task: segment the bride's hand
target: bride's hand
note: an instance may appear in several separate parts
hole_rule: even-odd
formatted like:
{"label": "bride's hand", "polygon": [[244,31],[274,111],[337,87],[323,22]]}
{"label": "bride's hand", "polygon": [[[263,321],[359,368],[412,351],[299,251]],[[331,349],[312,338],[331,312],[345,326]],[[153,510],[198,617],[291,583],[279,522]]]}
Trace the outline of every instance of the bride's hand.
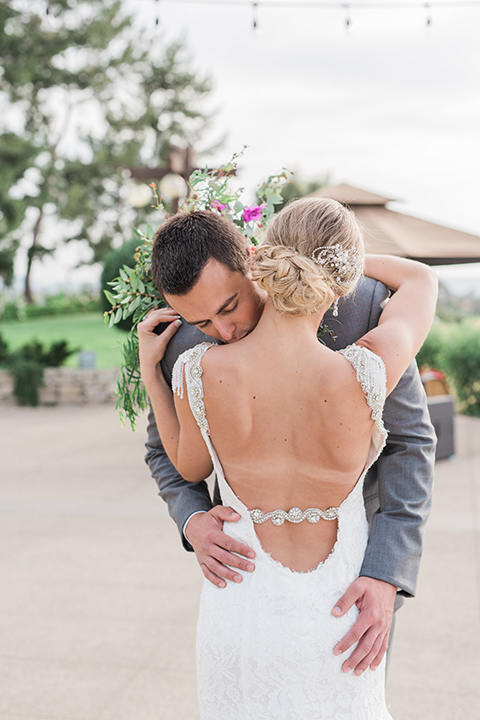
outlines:
{"label": "bride's hand", "polygon": [[[156,310],[150,311],[143,321],[138,324],[137,329],[139,341],[139,356],[141,373],[144,380],[153,372],[154,373],[159,362],[163,359],[168,343],[176,332],[181,323],[180,317],[175,311],[170,308],[162,308]],[[153,331],[159,323],[169,323],[165,330],[159,335]]]}

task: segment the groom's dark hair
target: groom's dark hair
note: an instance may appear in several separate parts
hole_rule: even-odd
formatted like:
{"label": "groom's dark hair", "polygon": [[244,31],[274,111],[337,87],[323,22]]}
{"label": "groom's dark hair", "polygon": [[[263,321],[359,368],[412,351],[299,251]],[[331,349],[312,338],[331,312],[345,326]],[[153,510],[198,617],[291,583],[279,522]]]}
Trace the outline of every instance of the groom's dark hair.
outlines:
{"label": "groom's dark hair", "polygon": [[188,213],[180,212],[168,219],[156,232],[152,253],[152,277],[161,294],[185,295],[193,288],[206,264],[212,258],[226,266],[230,271],[237,271],[245,275],[247,271],[248,243],[246,239],[233,223],[215,212],[197,211]]}

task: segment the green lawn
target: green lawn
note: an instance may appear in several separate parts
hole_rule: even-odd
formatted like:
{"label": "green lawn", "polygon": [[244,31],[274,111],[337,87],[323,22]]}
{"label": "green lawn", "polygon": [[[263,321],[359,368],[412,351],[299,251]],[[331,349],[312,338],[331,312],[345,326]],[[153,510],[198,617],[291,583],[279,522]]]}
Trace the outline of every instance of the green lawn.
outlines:
{"label": "green lawn", "polygon": [[[38,340],[48,347],[53,341],[67,340],[70,346],[87,351],[94,351],[96,355],[96,367],[100,369],[121,367],[122,357],[120,349],[125,337],[125,333],[114,328],[110,329],[105,325],[101,313],[81,313],[70,315],[64,315],[20,321],[0,322],[0,333],[8,344],[10,350],[14,350],[34,339]],[[68,359],[66,366],[73,367],[78,367],[78,357],[76,353]]]}

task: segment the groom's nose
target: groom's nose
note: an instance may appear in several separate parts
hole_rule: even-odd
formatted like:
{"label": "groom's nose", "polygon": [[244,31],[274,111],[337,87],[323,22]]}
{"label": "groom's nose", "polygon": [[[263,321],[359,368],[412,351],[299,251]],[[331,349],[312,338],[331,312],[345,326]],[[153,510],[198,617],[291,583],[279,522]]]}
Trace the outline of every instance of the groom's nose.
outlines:
{"label": "groom's nose", "polygon": [[235,329],[235,324],[230,321],[227,317],[216,317],[213,323],[222,340],[227,343],[231,341],[234,337]]}

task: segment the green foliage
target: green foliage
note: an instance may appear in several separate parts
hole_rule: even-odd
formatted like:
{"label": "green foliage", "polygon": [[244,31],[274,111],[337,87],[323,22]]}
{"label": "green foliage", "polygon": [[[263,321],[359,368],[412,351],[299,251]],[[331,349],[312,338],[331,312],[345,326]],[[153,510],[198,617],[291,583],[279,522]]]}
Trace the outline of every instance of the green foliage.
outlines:
{"label": "green foliage", "polygon": [[3,337],[1,333],[0,336],[0,365],[4,364],[7,360],[9,356],[9,353],[8,344]]}
{"label": "green foliage", "polygon": [[41,342],[34,340],[24,345],[15,352],[11,353],[4,338],[0,334],[0,364],[10,372],[14,380],[13,394],[19,405],[26,405],[37,406],[39,402],[39,388],[43,385],[44,371],[45,367],[61,367],[70,355],[78,350],[70,349],[66,341],[53,342],[49,348],[45,348]]}
{"label": "green foliage", "polygon": [[281,199],[276,204],[275,212],[279,212],[290,200],[297,199],[309,195],[327,185],[329,181],[327,176],[321,179],[306,180],[294,173],[290,173],[290,177],[287,183],[283,184],[280,190]]}
{"label": "green foliage", "polygon": [[467,415],[480,416],[480,322],[471,320],[460,323],[444,323],[440,322],[433,326],[425,342],[417,356],[417,362],[419,366],[426,365],[445,373],[450,384],[454,389],[458,400],[457,407],[458,411]]}
{"label": "green foliage", "polygon": [[444,366],[448,379],[453,382],[458,400],[458,409],[462,414],[480,416],[480,324],[471,322],[465,322],[451,328],[451,334],[440,353],[440,361]]}
{"label": "green foliage", "polygon": [[[127,417],[133,430],[140,411],[147,408],[147,397],[141,381],[138,354],[138,338],[136,330],[137,325],[151,309],[164,304],[151,278],[151,258],[154,236],[153,228],[148,224],[144,232],[136,230],[139,244],[134,254],[135,264],[133,268],[125,265],[120,269],[118,278],[107,283],[112,289],[103,291],[112,308],[104,314],[110,328],[130,318],[133,326],[126,338],[123,348],[124,360],[118,382],[117,391],[118,397],[117,408],[123,421]],[[258,197],[262,204],[250,208],[241,199],[243,189],[232,190],[229,185],[229,176],[236,166],[239,155],[234,155],[230,162],[213,170],[206,169],[194,171],[189,180],[190,194],[182,206],[181,211],[205,210],[220,214],[236,225],[239,229],[252,243],[257,244],[257,233],[266,226],[275,213],[276,205],[282,202],[281,190],[289,175],[287,171],[282,171],[272,176],[260,187]],[[165,209],[154,188],[158,210],[167,218]]]}
{"label": "green foliage", "polygon": [[441,356],[442,351],[448,339],[449,334],[448,330],[449,326],[444,323],[438,321],[433,324],[427,337],[416,357],[417,364],[420,369],[424,366],[442,371],[443,358]]}
{"label": "green foliage", "polygon": [[22,296],[11,300],[4,299],[0,295],[0,319],[4,321],[18,320],[22,321],[28,319],[58,315],[73,314],[97,311],[101,309],[99,296],[95,293],[85,291],[74,294],[67,294],[63,292],[57,293],[53,295],[47,295],[39,299],[34,304],[27,304]]}
{"label": "green foliage", "polygon": [[36,407],[39,403],[39,389],[44,383],[44,366],[40,363],[33,360],[29,360],[18,358],[13,362],[9,368],[14,380],[13,394],[17,401],[18,405],[23,406],[27,405]]}
{"label": "green foliage", "polygon": [[70,355],[78,352],[79,348],[69,348],[68,342],[64,340],[52,343],[49,348],[45,348],[43,344],[37,340],[32,340],[31,342],[24,345],[13,355],[24,360],[34,361],[45,367],[59,367],[63,365]]}
{"label": "green foliage", "polygon": [[[12,352],[39,337],[46,346],[63,339],[69,342],[70,346],[94,352],[98,369],[112,369],[119,368],[122,362],[121,345],[125,336],[121,331],[115,332],[109,331],[99,310],[95,312],[60,315],[25,320],[21,322],[16,321],[0,323],[1,331]],[[74,368],[78,367],[78,358],[75,354],[66,359],[65,366]]]}
{"label": "green foliage", "polygon": [[[153,167],[164,164],[173,145],[185,146],[198,141],[210,120],[200,109],[199,102],[210,90],[210,80],[197,77],[189,68],[184,49],[180,43],[168,43],[157,37],[143,37],[140,44],[132,31],[132,18],[124,14],[122,0],[49,0],[49,16],[45,14],[45,3],[19,3],[14,0],[4,0],[0,5],[0,92],[3,102],[0,124],[0,271],[6,282],[11,280],[14,255],[20,239],[28,239],[30,244],[27,254],[26,299],[31,302],[29,279],[32,263],[53,252],[58,243],[77,241],[88,245],[92,262],[97,262],[131,231],[134,224],[145,220],[150,208],[136,212],[127,202],[125,190],[125,168],[141,165]],[[55,238],[49,231],[55,226]]]}
{"label": "green foliage", "polygon": [[[134,256],[139,244],[139,238],[134,238],[108,254],[104,260],[104,266],[101,277],[101,288],[102,292],[101,297],[102,310],[107,313],[110,309],[112,304],[108,299],[107,295],[111,295],[110,291],[111,289],[110,284],[119,276],[121,267],[129,274],[130,270],[135,266],[135,260]],[[131,331],[133,320],[132,315],[116,323],[116,327],[126,332]]]}

